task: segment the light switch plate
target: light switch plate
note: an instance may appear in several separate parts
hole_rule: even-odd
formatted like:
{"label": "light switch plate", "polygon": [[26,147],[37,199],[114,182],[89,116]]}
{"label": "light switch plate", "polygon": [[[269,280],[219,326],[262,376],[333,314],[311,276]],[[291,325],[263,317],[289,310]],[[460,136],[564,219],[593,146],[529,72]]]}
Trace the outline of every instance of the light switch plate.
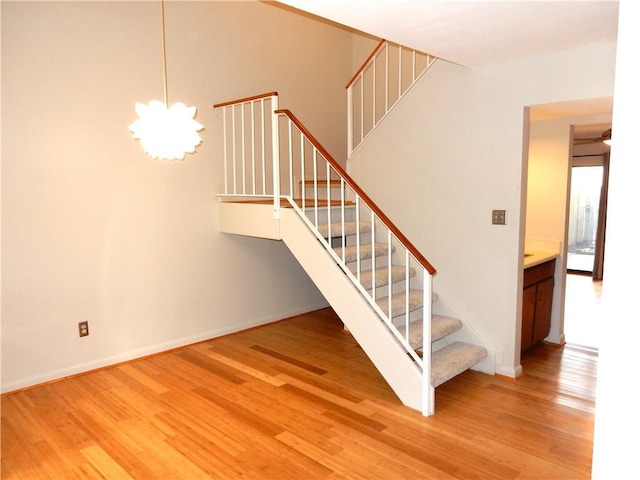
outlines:
{"label": "light switch plate", "polygon": [[506,210],[492,210],[492,224],[495,225],[506,225]]}

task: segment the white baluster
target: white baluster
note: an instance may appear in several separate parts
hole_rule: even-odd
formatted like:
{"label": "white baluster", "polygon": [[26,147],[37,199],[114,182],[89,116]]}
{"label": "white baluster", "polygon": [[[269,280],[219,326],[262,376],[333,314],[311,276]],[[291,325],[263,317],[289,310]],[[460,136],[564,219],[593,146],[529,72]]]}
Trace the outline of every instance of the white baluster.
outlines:
{"label": "white baluster", "polygon": [[[279,132],[279,122],[278,117],[275,113],[278,108],[278,96],[271,96],[271,113],[272,125],[271,129],[272,137],[272,159],[271,159],[273,174],[274,216],[275,220],[280,218],[280,199],[281,195],[280,176],[280,171]],[[264,129],[263,131],[263,137],[265,136]]]}
{"label": "white baluster", "polygon": [[242,161],[242,194],[246,196],[246,154],[245,149],[246,151],[245,138],[245,104],[241,104],[241,143],[242,149],[241,147]]}
{"label": "white baluster", "polygon": [[348,123],[347,140],[348,153],[350,154],[353,152],[354,144],[354,131],[353,133],[354,126],[353,89],[353,84],[348,87],[347,92],[347,119]]}
{"label": "white baluster", "polygon": [[249,106],[251,109],[251,161],[252,183],[252,194],[255,195],[256,193],[256,181],[255,148],[255,134],[256,130],[255,119],[254,105],[250,102]]}
{"label": "white baluster", "polygon": [[[260,101],[261,123],[261,129],[262,133],[261,140],[261,157],[262,179],[262,194],[265,195],[267,194],[266,185],[266,168],[265,157],[266,143],[265,106],[264,98],[261,98]],[[274,197],[276,189],[274,184]],[[274,157],[274,161],[279,157]],[[274,218],[278,218],[277,216]]]}
{"label": "white baluster", "polygon": [[227,169],[228,157],[228,150],[227,146],[228,142],[227,125],[227,107],[223,107],[223,155],[224,161],[223,165],[224,171],[224,195],[228,194],[228,173]]}
{"label": "white baluster", "polygon": [[232,167],[233,173],[233,194],[237,194],[237,169],[236,165],[237,161],[236,156],[237,156],[236,139],[236,106],[232,106],[232,149],[233,169]]}

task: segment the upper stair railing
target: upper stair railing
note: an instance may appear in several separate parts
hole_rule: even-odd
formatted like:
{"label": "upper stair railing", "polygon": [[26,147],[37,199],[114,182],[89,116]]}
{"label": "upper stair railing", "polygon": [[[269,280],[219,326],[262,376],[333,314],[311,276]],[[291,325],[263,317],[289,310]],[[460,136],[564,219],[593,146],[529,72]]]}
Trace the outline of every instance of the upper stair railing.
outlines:
{"label": "upper stair railing", "polygon": [[[242,200],[273,199],[274,218],[279,218],[280,205],[283,200],[292,206],[379,316],[422,373],[423,383],[423,414],[432,415],[434,406],[434,389],[431,385],[431,321],[423,321],[421,356],[415,351],[411,336],[416,334],[409,326],[416,294],[421,295],[422,318],[431,319],[432,279],[435,269],[290,111],[278,108],[277,92],[213,105],[223,111],[223,121],[225,177],[224,191],[219,194],[222,200]],[[302,182],[302,188],[297,187],[296,182]]]}
{"label": "upper stair railing", "polygon": [[278,171],[279,162],[273,160],[279,158],[278,147],[278,118],[274,113],[278,108],[278,95],[276,91],[213,105],[217,109],[223,109],[223,131],[224,183],[222,195],[232,197],[274,198],[274,218],[279,218],[280,200],[280,175]]}
{"label": "upper stair railing", "polygon": [[354,75],[346,86],[348,99],[348,154],[350,155],[367,137],[432,64],[438,58],[385,40],[381,40],[373,51]]}

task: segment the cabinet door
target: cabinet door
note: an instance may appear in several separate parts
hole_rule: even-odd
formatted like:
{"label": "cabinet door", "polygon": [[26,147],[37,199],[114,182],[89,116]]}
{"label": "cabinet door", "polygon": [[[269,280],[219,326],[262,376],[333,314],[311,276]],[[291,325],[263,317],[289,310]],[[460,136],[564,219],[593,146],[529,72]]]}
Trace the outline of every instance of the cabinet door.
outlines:
{"label": "cabinet door", "polygon": [[535,315],[533,330],[533,344],[543,339],[549,335],[551,322],[552,305],[554,282],[552,277],[537,284]]}
{"label": "cabinet door", "polygon": [[521,336],[521,350],[525,350],[533,345],[533,337],[534,323],[536,308],[536,286],[535,284],[523,289],[522,327]]}

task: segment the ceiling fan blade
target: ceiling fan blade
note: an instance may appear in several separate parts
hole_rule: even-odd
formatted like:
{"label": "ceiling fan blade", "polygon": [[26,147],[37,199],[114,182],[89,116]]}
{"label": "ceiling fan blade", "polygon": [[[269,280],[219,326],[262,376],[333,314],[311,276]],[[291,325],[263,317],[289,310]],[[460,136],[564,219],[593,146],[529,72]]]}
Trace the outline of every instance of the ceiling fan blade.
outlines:
{"label": "ceiling fan blade", "polygon": [[604,138],[600,137],[594,137],[592,138],[574,138],[574,145],[584,145],[598,143],[602,143]]}
{"label": "ceiling fan blade", "polygon": [[587,137],[579,138],[581,137],[575,138],[574,136],[574,145],[584,145],[600,143],[604,143],[605,140],[611,140],[611,135],[612,129],[610,128],[603,132],[601,136],[595,137]]}

